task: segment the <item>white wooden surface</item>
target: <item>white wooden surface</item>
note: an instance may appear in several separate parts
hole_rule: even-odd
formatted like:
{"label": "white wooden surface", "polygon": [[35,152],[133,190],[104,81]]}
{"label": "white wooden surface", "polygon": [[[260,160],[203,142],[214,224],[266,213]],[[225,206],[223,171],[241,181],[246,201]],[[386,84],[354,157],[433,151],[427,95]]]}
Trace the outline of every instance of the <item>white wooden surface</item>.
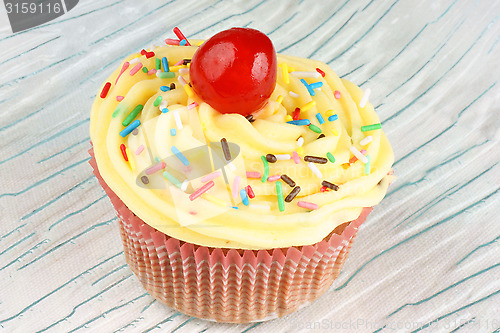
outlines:
{"label": "white wooden surface", "polygon": [[[500,151],[499,147],[500,57],[500,4],[498,0],[251,1],[169,1],[96,0],[80,2],[77,7],[55,21],[12,35],[3,6],[0,11],[0,322],[0,332],[60,331],[135,332],[304,332],[349,331],[498,332],[500,328]],[[341,76],[372,90],[372,99],[396,153],[395,171],[398,177],[387,196],[362,227],[341,276],[320,300],[299,312],[274,321],[244,325],[216,324],[182,315],[157,302],[146,293],[126,265],[112,208],[93,175],[88,162],[90,105],[102,82],[126,55],[173,36],[174,25],[192,38],[208,38],[214,33],[233,26],[250,26],[268,33],[279,52],[324,60]]]}

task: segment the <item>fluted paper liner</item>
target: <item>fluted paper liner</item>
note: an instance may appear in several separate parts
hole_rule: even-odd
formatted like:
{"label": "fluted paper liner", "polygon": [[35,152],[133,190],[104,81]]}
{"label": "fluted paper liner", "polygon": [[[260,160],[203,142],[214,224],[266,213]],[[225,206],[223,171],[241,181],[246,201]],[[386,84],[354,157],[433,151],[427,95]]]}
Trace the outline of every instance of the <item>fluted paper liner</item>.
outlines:
{"label": "fluted paper liner", "polygon": [[200,318],[222,322],[242,323],[266,320],[284,316],[313,301],[328,289],[340,272],[359,227],[373,208],[364,208],[358,219],[341,225],[321,241],[313,245],[263,250],[247,250],[225,249],[200,246],[175,239],[149,226],[133,213],[106,184],[100,174],[91,148],[89,152],[92,158],[89,162],[94,170],[94,174],[109,197],[117,213],[126,261],[144,287],[153,297],[184,314]]}

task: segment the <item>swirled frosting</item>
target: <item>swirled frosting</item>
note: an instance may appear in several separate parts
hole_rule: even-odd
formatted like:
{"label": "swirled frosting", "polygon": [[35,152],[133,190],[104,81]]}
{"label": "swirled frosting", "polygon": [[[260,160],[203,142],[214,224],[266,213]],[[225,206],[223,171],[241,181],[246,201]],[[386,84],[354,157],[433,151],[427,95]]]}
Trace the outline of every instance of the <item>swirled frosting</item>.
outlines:
{"label": "swirled frosting", "polygon": [[[357,218],[363,208],[378,204],[384,196],[391,178],[388,174],[393,162],[393,151],[382,129],[363,132],[360,127],[380,123],[371,103],[359,106],[364,92],[346,79],[340,79],[325,63],[278,54],[278,77],[275,90],[265,106],[253,114],[255,121],[251,122],[239,114],[221,114],[198,98],[179,76],[189,82],[188,64],[173,66],[183,59],[191,59],[197,46],[163,46],[150,50],[155,53],[130,55],[109,78],[110,91],[96,98],[92,108],[90,131],[99,170],[106,183],[137,216],[156,229],[180,240],[204,246],[246,249],[266,249],[313,244],[323,239],[338,225]],[[247,172],[265,174],[262,156],[291,154],[298,152],[300,160],[286,159],[269,164],[269,176],[288,175],[301,189],[297,196],[280,211],[277,198],[276,181],[246,177]],[[206,155],[216,159],[217,150],[203,149],[223,139],[238,148],[232,161],[220,170],[206,161]],[[312,94],[295,73],[285,74],[282,69],[284,63],[295,72],[315,72],[318,67],[325,73],[324,77],[305,78],[307,83],[322,82],[322,86]],[[139,105],[144,106],[135,118],[141,123],[133,133],[121,135],[125,118]],[[320,130],[324,137],[307,126],[290,124],[290,116],[297,108],[301,108],[300,119],[307,119]],[[206,175],[214,172],[214,187],[192,201],[188,196],[208,182]],[[334,158],[323,164],[314,164],[321,175],[311,169],[304,156],[326,157],[329,152]],[[159,59],[168,58],[171,75],[154,74]],[[255,195],[246,206],[242,201],[240,191],[250,184]],[[352,147],[369,157],[369,165],[353,157]],[[338,186],[337,190],[322,190],[323,179]],[[284,197],[293,189],[285,182],[281,181]],[[299,207],[298,201],[310,203],[315,209]],[[177,89],[166,89],[174,82]],[[189,165],[184,164],[182,156],[187,158]],[[323,124],[316,116],[322,114]]]}

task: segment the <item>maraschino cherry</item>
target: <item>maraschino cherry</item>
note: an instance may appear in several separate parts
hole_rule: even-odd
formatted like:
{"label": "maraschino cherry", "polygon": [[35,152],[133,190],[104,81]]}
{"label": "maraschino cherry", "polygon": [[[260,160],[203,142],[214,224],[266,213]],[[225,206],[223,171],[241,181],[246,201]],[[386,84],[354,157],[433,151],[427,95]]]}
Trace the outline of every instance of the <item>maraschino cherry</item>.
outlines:
{"label": "maraschino cherry", "polygon": [[233,28],[218,33],[202,44],[193,56],[190,67],[190,76],[192,87],[200,98],[221,113],[236,113],[246,116],[262,107],[266,102],[275,88],[277,72],[277,62],[275,49],[270,39],[260,31],[248,28]]}

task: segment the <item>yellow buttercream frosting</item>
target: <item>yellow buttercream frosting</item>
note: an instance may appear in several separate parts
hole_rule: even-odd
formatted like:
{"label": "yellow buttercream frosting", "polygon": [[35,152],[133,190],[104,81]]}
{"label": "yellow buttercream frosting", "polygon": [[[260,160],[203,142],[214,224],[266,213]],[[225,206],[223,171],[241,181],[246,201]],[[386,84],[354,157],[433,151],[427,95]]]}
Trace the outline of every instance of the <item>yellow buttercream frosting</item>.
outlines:
{"label": "yellow buttercream frosting", "polygon": [[[255,121],[251,122],[239,114],[221,114],[196,96],[185,82],[189,82],[189,65],[174,65],[183,59],[191,59],[197,46],[165,46],[153,48],[154,57],[138,54],[130,55],[108,78],[111,88],[105,98],[97,96],[92,108],[90,131],[96,160],[101,175],[108,185],[130,209],[146,223],[172,237],[202,246],[247,249],[266,249],[313,244],[323,239],[338,225],[357,218],[363,208],[377,205],[385,195],[392,176],[388,175],[394,160],[392,149],[382,129],[363,132],[360,127],[380,123],[371,103],[359,107],[364,92],[351,82],[339,78],[325,63],[278,54],[278,76],[275,90],[265,106],[253,114]],[[277,198],[276,181],[246,177],[247,172],[259,172],[262,178],[265,168],[261,157],[270,154],[286,156],[298,151],[300,163],[281,157],[276,163],[268,163],[270,176],[287,174],[301,189],[297,196],[280,211]],[[323,82],[322,86],[311,95],[296,72],[315,72],[318,67],[327,75],[305,79],[308,83]],[[319,134],[308,127],[287,123],[296,108],[302,108],[300,116],[319,128],[324,137],[318,139]],[[134,119],[141,123],[133,133],[120,135],[125,128],[123,120],[139,105],[144,106]],[[167,58],[174,78],[165,78],[151,70],[163,56]],[[314,164],[321,174],[320,179],[304,160],[305,156],[327,157],[328,152],[335,158],[324,164]],[[231,164],[225,160],[219,148],[222,137],[230,143],[232,156]],[[255,194],[246,206],[240,193],[249,184]],[[353,160],[352,146],[367,155],[369,166],[359,160]],[[213,185],[207,192],[192,200],[193,193],[211,181]],[[338,186],[338,190],[321,191],[323,179]],[[311,210],[297,206],[299,201],[315,204],[319,208]],[[292,189],[286,182],[280,180],[285,198]],[[141,69],[131,76],[131,71],[138,63],[148,69],[149,74]],[[325,121],[322,125],[316,116],[319,112]],[[131,63],[120,76],[125,61]],[[285,79],[283,67],[292,71]],[[226,165],[217,170],[217,159]],[[175,83],[177,89],[167,90],[171,83]],[[335,114],[339,118],[331,121],[327,118]],[[128,160],[122,155],[123,143]],[[214,177],[205,177],[214,171]]]}

